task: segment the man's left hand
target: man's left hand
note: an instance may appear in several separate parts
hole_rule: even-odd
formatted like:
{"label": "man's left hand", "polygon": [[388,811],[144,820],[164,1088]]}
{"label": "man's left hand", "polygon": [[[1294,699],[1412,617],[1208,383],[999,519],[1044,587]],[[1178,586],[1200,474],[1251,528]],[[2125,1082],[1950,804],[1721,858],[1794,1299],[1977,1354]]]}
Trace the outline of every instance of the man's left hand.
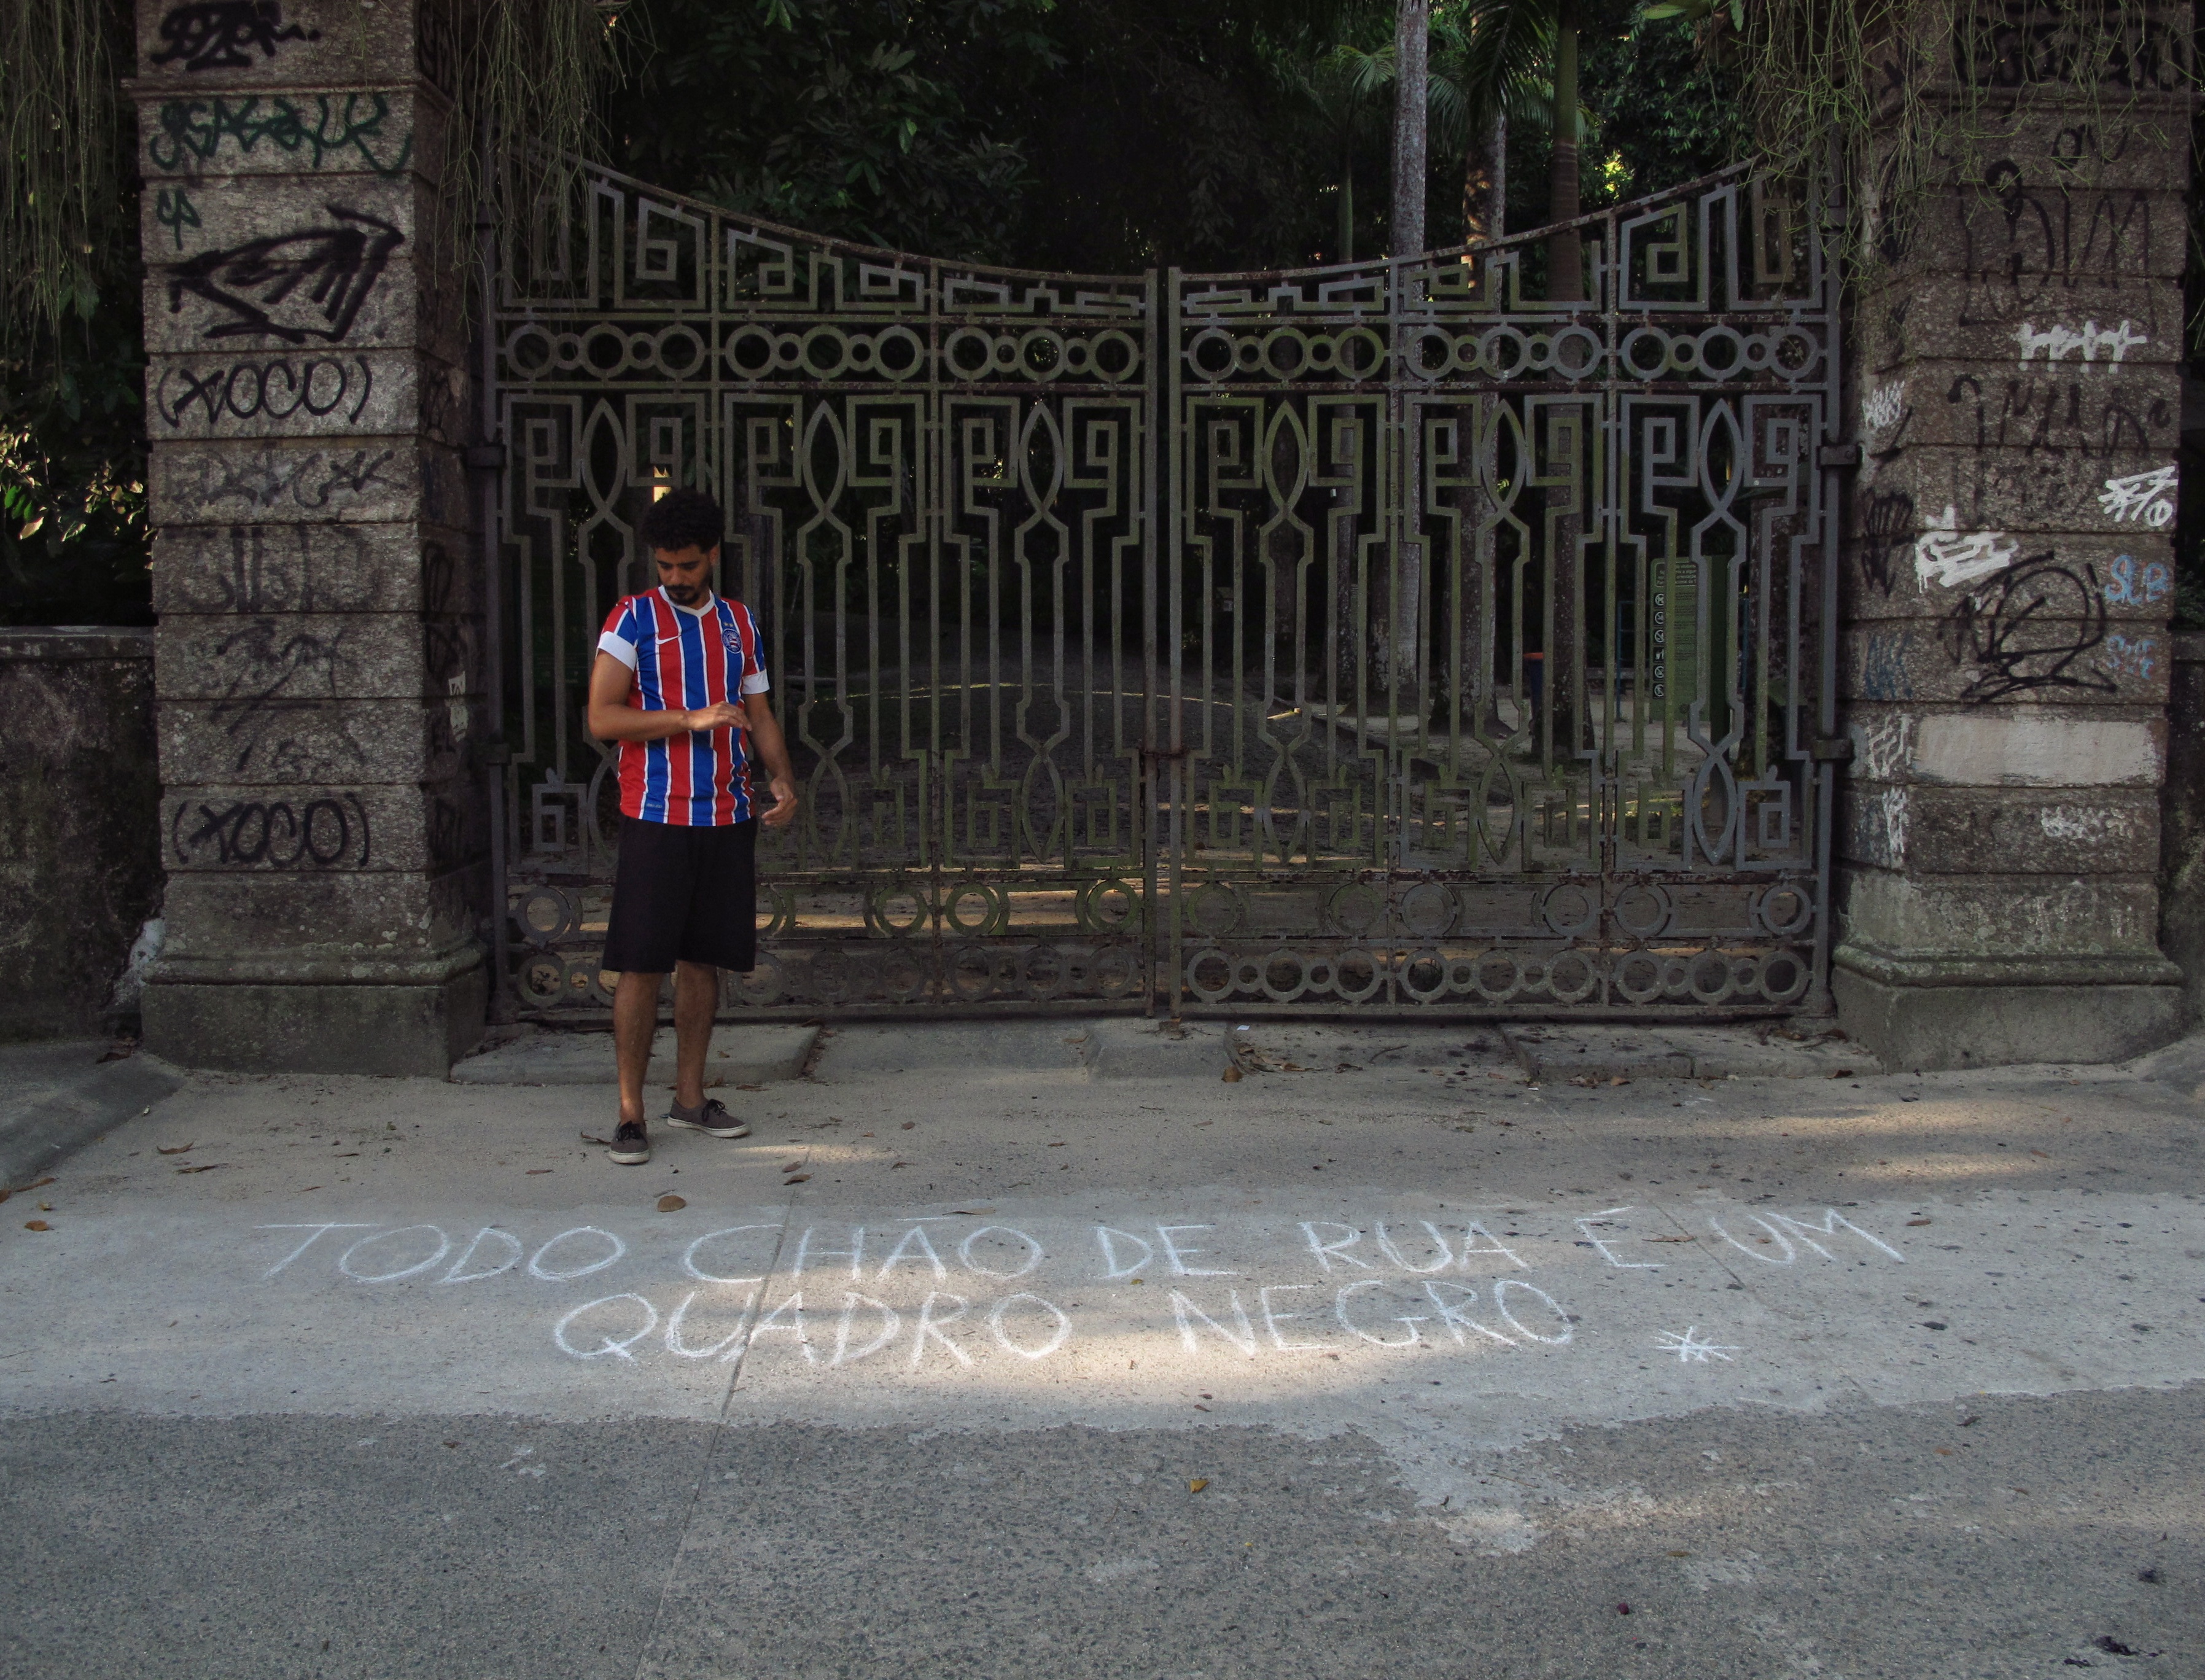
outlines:
{"label": "man's left hand", "polygon": [[777,776],[771,779],[770,786],[776,802],[770,809],[763,814],[761,820],[765,826],[775,828],[785,826],[793,821],[798,807],[798,798],[793,778]]}

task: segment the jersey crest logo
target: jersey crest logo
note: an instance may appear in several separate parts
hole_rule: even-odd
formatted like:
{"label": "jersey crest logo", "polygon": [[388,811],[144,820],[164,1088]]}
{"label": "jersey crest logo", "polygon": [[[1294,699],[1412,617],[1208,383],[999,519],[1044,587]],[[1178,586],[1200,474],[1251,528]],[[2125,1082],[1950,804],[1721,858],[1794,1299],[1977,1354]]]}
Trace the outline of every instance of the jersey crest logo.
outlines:
{"label": "jersey crest logo", "polygon": [[722,626],[723,647],[730,656],[740,657],[742,650],[739,630],[731,625]]}

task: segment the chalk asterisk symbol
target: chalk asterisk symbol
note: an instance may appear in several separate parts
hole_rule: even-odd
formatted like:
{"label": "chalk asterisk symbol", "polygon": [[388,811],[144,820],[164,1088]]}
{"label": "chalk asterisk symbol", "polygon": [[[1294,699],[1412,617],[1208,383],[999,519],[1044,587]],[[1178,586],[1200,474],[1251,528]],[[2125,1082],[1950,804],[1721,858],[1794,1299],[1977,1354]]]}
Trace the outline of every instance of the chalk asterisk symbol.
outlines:
{"label": "chalk asterisk symbol", "polygon": [[1685,1333],[1663,1332],[1660,1333],[1661,1339],[1656,1345],[1658,1351],[1675,1353],[1680,1363],[1690,1362],[1706,1363],[1710,1357],[1731,1362],[1731,1354],[1743,1350],[1737,1346],[1715,1345],[1698,1337],[1697,1326],[1690,1326]]}

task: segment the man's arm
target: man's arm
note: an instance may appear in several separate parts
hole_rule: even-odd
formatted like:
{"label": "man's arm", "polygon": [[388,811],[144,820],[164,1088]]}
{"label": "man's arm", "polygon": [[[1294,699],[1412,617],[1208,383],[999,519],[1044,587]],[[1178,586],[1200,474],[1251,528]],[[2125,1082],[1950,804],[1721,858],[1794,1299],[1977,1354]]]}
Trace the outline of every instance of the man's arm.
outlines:
{"label": "man's arm", "polygon": [[745,710],[733,704],[721,704],[692,710],[640,710],[627,704],[635,682],[634,671],[612,655],[600,650],[592,667],[585,720],[589,733],[597,740],[645,741],[664,739],[686,733],[734,727],[745,722]]}
{"label": "man's arm", "polygon": [[764,825],[778,828],[793,820],[798,803],[792,764],[782,731],[772,711],[768,693],[760,692],[746,695],[744,708],[751,736],[767,769],[776,804],[760,817]]}

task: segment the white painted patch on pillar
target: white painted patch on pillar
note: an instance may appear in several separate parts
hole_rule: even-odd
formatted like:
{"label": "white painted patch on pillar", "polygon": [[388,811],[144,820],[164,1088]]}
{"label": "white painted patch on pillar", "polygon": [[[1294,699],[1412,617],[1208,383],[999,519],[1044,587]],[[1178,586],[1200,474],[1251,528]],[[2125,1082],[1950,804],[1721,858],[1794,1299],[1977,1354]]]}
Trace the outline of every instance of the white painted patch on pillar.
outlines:
{"label": "white painted patch on pillar", "polygon": [[2160,749],[2148,724],[2141,721],[2047,716],[2017,711],[1932,715],[1920,720],[1909,768],[1917,780],[1965,786],[2060,786],[2156,785],[2160,776]]}

